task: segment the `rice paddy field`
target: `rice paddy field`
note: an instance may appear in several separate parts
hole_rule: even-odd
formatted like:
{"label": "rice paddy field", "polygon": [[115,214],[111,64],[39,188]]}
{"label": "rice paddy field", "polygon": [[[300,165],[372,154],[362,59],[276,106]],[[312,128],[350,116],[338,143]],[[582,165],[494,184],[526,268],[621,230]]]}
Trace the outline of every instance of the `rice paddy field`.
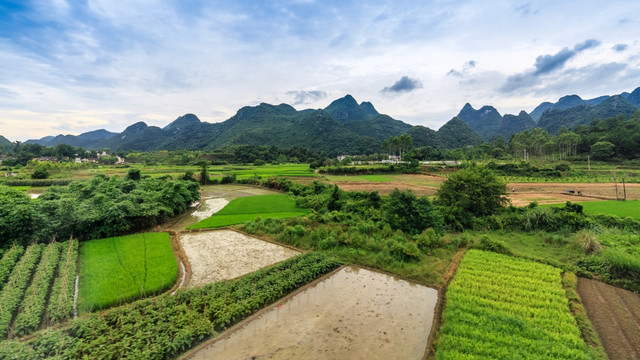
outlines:
{"label": "rice paddy field", "polygon": [[293,198],[285,194],[269,195],[255,196],[235,199],[222,209],[210,217],[193,225],[188,229],[211,228],[215,228],[238,224],[255,219],[256,217],[267,218],[288,218],[307,214],[310,210],[297,207]]}
{"label": "rice paddy field", "polygon": [[160,293],[170,288],[176,281],[178,274],[178,265],[172,249],[169,233],[143,233],[133,235],[92,240],[81,243],[79,270],[79,292],[78,307],[80,312],[85,312],[102,309],[136,299]]}
{"label": "rice paddy field", "polygon": [[[609,201],[599,201],[579,202],[583,207],[583,212],[590,214],[604,214],[615,215],[623,218],[628,217],[640,220],[640,200],[634,200],[620,201],[613,200]],[[541,205],[544,206],[562,206],[562,204],[555,204],[553,205]]]}
{"label": "rice paddy field", "polygon": [[569,310],[568,301],[562,282],[560,269],[531,261],[478,250],[469,250],[463,259],[457,272],[447,291],[447,301],[440,338],[437,344],[436,359],[592,359],[575,320]]}

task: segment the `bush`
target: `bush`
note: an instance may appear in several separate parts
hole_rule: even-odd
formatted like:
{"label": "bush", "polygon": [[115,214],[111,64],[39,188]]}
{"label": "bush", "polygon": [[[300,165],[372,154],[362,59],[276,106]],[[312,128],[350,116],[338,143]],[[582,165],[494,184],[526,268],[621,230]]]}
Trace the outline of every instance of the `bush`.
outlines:
{"label": "bush", "polygon": [[575,236],[576,243],[584,250],[587,255],[600,252],[603,247],[597,239],[597,235],[587,231],[583,230],[577,232]]}
{"label": "bush", "polygon": [[475,248],[482,250],[489,251],[502,254],[511,255],[511,251],[501,242],[492,239],[487,235],[483,235],[480,239],[479,244]]}

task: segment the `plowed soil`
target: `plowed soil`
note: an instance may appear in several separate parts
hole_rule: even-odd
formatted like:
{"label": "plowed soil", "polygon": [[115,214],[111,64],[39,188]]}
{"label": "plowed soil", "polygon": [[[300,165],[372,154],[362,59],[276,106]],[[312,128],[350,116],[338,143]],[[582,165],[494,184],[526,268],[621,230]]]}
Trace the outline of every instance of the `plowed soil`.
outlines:
{"label": "plowed soil", "polygon": [[599,282],[579,277],[578,291],[585,307],[589,318],[597,331],[605,351],[610,359],[640,359],[640,295]]}

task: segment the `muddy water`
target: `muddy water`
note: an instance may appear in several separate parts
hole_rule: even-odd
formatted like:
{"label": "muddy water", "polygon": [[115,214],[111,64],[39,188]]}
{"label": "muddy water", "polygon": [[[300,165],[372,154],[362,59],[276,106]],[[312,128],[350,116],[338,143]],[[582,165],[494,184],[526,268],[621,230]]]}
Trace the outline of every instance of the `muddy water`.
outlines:
{"label": "muddy water", "polygon": [[192,355],[192,359],[402,359],[421,359],[425,351],[437,300],[437,291],[427,287],[410,283],[388,275],[354,267],[347,267],[314,286],[309,288],[263,314],[229,335],[223,335],[210,345]]}
{"label": "muddy water", "polygon": [[298,255],[301,252],[255,238],[230,230],[218,230],[215,231],[181,234],[179,240],[182,246],[191,266],[191,277],[187,286],[192,287],[234,278]]}

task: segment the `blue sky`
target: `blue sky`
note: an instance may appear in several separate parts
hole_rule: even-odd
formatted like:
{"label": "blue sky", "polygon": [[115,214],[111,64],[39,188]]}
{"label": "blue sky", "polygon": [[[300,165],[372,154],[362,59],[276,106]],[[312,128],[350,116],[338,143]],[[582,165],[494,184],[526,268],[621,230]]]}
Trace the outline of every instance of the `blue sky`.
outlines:
{"label": "blue sky", "polygon": [[351,93],[358,101],[371,101],[378,111],[415,125],[420,124],[436,129],[458,113],[467,101],[476,108],[492,104],[502,113],[530,112],[541,101],[556,101],[561,96],[574,93],[586,98],[631,91],[640,85],[640,42],[638,38],[640,2],[634,1],[360,1],[254,1],[142,0],[138,1],[86,0],[81,1],[49,0],[27,1],[0,0],[0,134],[14,141],[58,134],[76,134],[100,128],[118,132],[138,120],[162,127],[184,113],[195,113],[202,121],[215,122],[226,120],[244,105],[291,103],[298,109],[326,107],[332,100]]}

